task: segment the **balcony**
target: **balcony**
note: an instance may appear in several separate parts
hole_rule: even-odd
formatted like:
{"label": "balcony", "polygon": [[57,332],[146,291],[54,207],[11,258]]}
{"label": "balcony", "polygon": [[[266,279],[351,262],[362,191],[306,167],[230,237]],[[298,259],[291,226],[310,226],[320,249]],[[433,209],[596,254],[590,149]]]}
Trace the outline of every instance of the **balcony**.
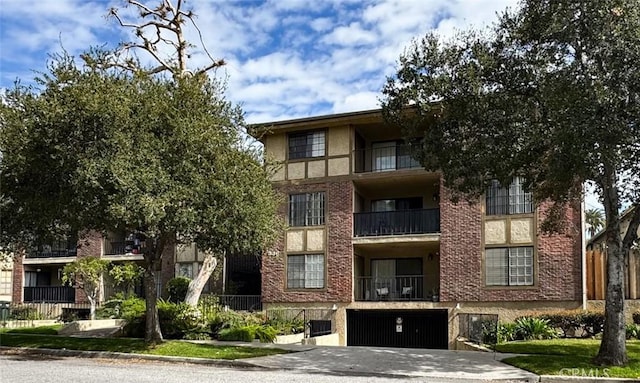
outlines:
{"label": "balcony", "polygon": [[24,287],[24,302],[36,302],[59,303],[75,303],[75,288],[66,286],[38,286],[36,287]]}
{"label": "balcony", "polygon": [[355,301],[417,301],[432,300],[432,296],[436,291],[425,291],[425,287],[424,283],[425,279],[424,275],[401,275],[393,277],[376,277],[368,276],[356,278],[355,291]]}
{"label": "balcony", "polygon": [[433,209],[419,209],[377,212],[366,212],[354,213],[354,237],[374,236],[405,235],[435,233],[440,233],[440,209],[435,208]]}
{"label": "balcony", "polygon": [[399,145],[392,142],[388,142],[381,146],[375,146],[365,149],[359,149],[354,151],[355,163],[355,173],[374,172],[378,172],[391,171],[405,169],[418,169],[422,168],[421,164],[411,156],[411,152],[412,148],[408,145]]}
{"label": "balcony", "polygon": [[30,252],[26,254],[26,258],[46,258],[69,257],[77,257],[77,248],[72,249],[40,250],[40,249]]}

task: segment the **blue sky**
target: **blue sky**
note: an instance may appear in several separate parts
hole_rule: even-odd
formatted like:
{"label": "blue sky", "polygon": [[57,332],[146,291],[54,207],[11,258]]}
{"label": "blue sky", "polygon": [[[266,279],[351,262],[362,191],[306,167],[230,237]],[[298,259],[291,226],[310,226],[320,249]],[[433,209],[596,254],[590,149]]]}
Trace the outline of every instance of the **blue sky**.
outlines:
{"label": "blue sky", "polygon": [[[260,122],[376,108],[385,77],[392,74],[398,57],[413,38],[419,38],[432,29],[448,37],[457,29],[486,25],[496,19],[496,13],[516,4],[515,0],[292,0],[242,1],[187,0],[186,7],[194,10],[207,47],[215,58],[223,58],[229,63],[215,75],[228,77],[228,98],[242,105],[249,122]],[[107,49],[115,47],[118,42],[132,39],[130,32],[119,27],[115,20],[105,18],[108,8],[124,6],[122,1],[52,0],[2,0],[0,11],[0,87],[9,87],[17,77],[28,83],[33,77],[33,70],[43,70],[49,53],[60,52],[61,46],[74,55],[91,46],[106,44]],[[199,47],[194,50],[193,64],[205,63],[205,57]],[[195,29],[188,30],[188,40],[198,43]],[[158,1],[143,1],[154,6]]]}
{"label": "blue sky", "polygon": [[[430,31],[436,31],[445,38],[453,35],[455,30],[486,26],[496,20],[496,13],[517,5],[517,0],[276,0],[254,1],[186,0],[186,7],[194,10],[207,48],[216,59],[223,58],[228,64],[213,75],[228,79],[227,98],[242,105],[248,123],[256,123],[377,108],[385,78],[393,73],[399,56],[414,38],[420,38]],[[132,10],[122,9],[122,0],[0,0],[0,88],[11,87],[16,79],[30,84],[36,71],[45,70],[48,55],[65,49],[74,56],[91,46],[117,47],[118,42],[133,40],[131,32],[118,26],[116,21],[105,17],[110,7],[119,7],[124,17]],[[208,62],[199,45],[193,50],[192,66],[198,66]],[[189,41],[199,43],[195,29],[189,29],[186,34]],[[599,206],[591,194],[587,199],[587,207]],[[157,5],[158,1],[143,1],[144,4]]]}

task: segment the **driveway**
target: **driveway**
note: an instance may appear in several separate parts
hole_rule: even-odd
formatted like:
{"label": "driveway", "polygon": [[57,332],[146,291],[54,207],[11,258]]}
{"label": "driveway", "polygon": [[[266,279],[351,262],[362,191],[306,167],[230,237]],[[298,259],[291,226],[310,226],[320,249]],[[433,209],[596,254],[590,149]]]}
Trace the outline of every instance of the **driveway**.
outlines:
{"label": "driveway", "polygon": [[367,376],[378,376],[422,378],[447,378],[445,379],[480,381],[487,380],[528,381],[533,382],[539,379],[537,375],[502,363],[496,360],[496,354],[484,352],[416,349],[357,347],[317,347],[294,353],[254,358],[245,361],[260,367],[283,369],[293,369],[319,373]]}

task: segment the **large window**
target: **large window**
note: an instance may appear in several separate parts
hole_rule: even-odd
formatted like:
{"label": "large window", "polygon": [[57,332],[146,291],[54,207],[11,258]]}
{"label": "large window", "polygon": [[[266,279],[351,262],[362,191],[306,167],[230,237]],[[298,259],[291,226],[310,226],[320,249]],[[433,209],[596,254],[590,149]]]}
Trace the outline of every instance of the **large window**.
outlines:
{"label": "large window", "polygon": [[308,226],[323,225],[325,222],[325,192],[313,192],[315,193],[293,194],[289,196],[289,226]]}
{"label": "large window", "polygon": [[305,254],[303,255],[289,255],[287,258],[287,288],[293,289],[298,288],[324,288],[324,254]]}
{"label": "large window", "polygon": [[405,145],[398,141],[388,141],[384,142],[377,142],[372,144],[372,171],[388,171],[392,170],[413,168],[420,167],[420,163],[411,156],[409,145]]}
{"label": "large window", "polygon": [[488,189],[486,195],[486,215],[497,215],[520,214],[531,213],[533,209],[532,197],[531,192],[528,192],[523,189],[523,180],[517,176],[508,187],[502,187],[498,181],[494,180]]}
{"label": "large window", "polygon": [[533,247],[514,247],[510,248],[488,248],[485,253],[486,269],[485,268],[486,282],[487,286],[512,286],[533,285]]}
{"label": "large window", "polygon": [[296,159],[317,157],[321,157],[325,156],[325,131],[314,131],[310,132],[294,133],[288,135],[289,149],[289,159]]}
{"label": "large window", "polygon": [[10,295],[12,292],[12,270],[0,270],[0,295]]}

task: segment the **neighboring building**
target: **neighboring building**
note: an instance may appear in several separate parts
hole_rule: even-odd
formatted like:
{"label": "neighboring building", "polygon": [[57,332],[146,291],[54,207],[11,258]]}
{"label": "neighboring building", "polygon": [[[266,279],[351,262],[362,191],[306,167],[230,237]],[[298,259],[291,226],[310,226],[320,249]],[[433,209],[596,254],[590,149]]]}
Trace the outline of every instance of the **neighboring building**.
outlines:
{"label": "neighboring building", "polygon": [[[138,249],[138,243],[133,236],[112,232],[104,237],[99,233],[93,232],[79,237],[74,235],[54,243],[39,244],[24,252],[23,257],[17,257],[13,264],[12,303],[57,303],[62,308],[74,308],[76,304],[86,304],[87,300],[82,291],[73,287],[66,285],[62,282],[62,271],[65,265],[80,257],[89,256],[97,256],[115,263],[130,261],[142,264],[143,258]],[[169,251],[163,258],[162,268],[157,273],[157,283],[158,291],[162,293],[162,288],[170,278],[174,276],[175,252]],[[114,290],[109,276],[105,275],[100,301],[108,299]]]}
{"label": "neighboring building", "polygon": [[[606,255],[605,232],[601,231],[593,236],[587,243],[587,252],[586,256],[587,272],[587,296],[589,300],[605,300],[607,277],[606,268],[607,260]],[[640,299],[640,251],[637,247],[632,249],[629,255],[625,260],[625,279],[624,283],[625,295],[625,299],[630,300],[635,300]],[[630,207],[621,214],[620,221],[621,236],[625,237],[632,215],[636,208]],[[639,305],[640,302],[627,302],[627,304]],[[640,235],[640,228],[637,233]],[[630,315],[632,310],[628,310]]]}
{"label": "neighboring building", "polygon": [[528,311],[580,308],[582,304],[582,235],[580,203],[565,212],[570,226],[564,235],[544,235],[538,230],[546,205],[534,209],[530,194],[523,191],[518,178],[506,188],[494,183],[483,199],[474,203],[450,201],[450,191],[443,187],[440,174],[426,171],[410,156],[411,148],[403,143],[400,132],[385,125],[379,109],[253,125],[252,134],[262,141],[267,159],[281,164],[272,175],[273,186],[286,197],[281,212],[286,218],[288,227],[275,248],[265,252],[262,261],[262,298],[264,308],[324,309],[332,312],[332,331],[338,333],[341,345],[368,345],[408,347],[455,348],[455,339],[468,324],[481,316],[461,314],[498,314],[501,320],[511,320]]}

